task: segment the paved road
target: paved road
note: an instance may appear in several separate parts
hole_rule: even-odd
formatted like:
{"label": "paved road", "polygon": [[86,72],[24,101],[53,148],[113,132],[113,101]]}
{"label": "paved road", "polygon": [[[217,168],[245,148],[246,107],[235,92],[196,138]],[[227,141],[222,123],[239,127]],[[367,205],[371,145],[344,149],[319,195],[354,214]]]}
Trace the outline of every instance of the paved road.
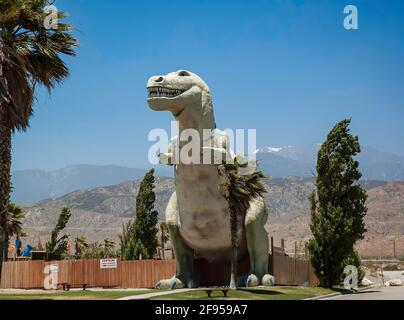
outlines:
{"label": "paved road", "polygon": [[326,300],[404,300],[404,286],[400,287],[392,287],[376,288],[358,292],[353,294],[341,295],[323,299]]}

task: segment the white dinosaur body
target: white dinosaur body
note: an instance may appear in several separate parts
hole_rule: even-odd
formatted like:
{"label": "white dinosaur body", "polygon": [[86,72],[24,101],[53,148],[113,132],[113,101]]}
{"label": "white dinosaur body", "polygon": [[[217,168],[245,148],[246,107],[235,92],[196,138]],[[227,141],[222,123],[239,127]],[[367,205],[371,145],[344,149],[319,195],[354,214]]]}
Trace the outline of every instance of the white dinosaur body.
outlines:
{"label": "white dinosaur body", "polygon": [[[216,165],[184,165],[178,164],[175,169],[176,187],[176,192],[179,210],[179,230],[186,244],[195,251],[196,254],[204,257],[209,260],[217,260],[229,257],[231,246],[229,207],[228,203],[219,187],[221,183]],[[240,249],[239,254],[243,253]]]}
{"label": "white dinosaur body", "polygon": [[[191,287],[196,286],[198,281],[193,274],[193,259],[197,256],[201,256],[209,260],[217,260],[228,261],[231,253],[231,239],[229,205],[225,195],[228,191],[226,177],[222,177],[219,173],[217,164],[195,163],[183,162],[180,156],[188,141],[180,139],[174,139],[170,144],[168,152],[160,157],[162,163],[175,166],[175,182],[176,192],[172,195],[166,210],[166,221],[170,231],[171,240],[176,254],[177,268],[175,278],[160,281],[158,287],[178,288],[186,286]],[[155,110],[166,110],[171,112],[179,123],[179,136],[191,129],[198,134],[199,143],[202,147],[197,149],[201,160],[206,160],[203,155],[207,152],[211,154],[219,154],[234,157],[229,147],[228,137],[222,132],[216,129],[213,112],[211,96],[208,86],[196,75],[187,71],[180,71],[161,76],[151,77],[147,85],[149,93],[148,102],[150,107]],[[257,198],[252,201],[238,232],[240,246],[238,253],[240,258],[248,251],[250,259],[250,273],[246,278],[245,285],[252,286],[261,283],[267,285],[273,284],[274,278],[268,274],[268,237],[264,227],[267,217],[267,211],[263,198]],[[208,146],[204,146],[204,129],[212,130],[212,135]]]}

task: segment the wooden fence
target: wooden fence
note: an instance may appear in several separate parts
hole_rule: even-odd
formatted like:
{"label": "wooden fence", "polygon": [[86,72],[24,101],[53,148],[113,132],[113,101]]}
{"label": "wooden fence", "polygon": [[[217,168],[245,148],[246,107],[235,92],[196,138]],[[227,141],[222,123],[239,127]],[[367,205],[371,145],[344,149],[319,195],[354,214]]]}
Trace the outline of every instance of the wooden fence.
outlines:
{"label": "wooden fence", "polygon": [[[40,261],[14,261],[4,262],[1,277],[0,288],[19,288],[23,289],[44,288],[45,275],[44,270],[47,265],[58,264],[58,283],[68,283],[74,286],[85,284],[89,287],[150,288],[152,288],[158,280],[172,277],[175,272],[175,260],[150,260],[122,261],[118,259],[117,268],[109,269],[100,269],[100,260],[66,260],[50,262]],[[270,255],[270,272],[275,276],[277,285],[304,285],[317,286],[318,282],[308,261],[296,259],[287,256],[275,255],[273,259]],[[198,261],[195,270],[204,275],[201,285],[206,286],[228,284],[229,266],[219,268],[215,265],[210,265],[206,262]],[[240,272],[248,272],[248,264],[244,264],[239,268]]]}
{"label": "wooden fence", "polygon": [[275,255],[274,257],[270,256],[270,273],[274,275],[276,280],[276,284],[283,285],[293,285],[291,286],[305,285],[314,287],[319,285],[319,281],[314,273],[314,269],[309,261],[290,257],[285,255]]}
{"label": "wooden fence", "polygon": [[68,283],[74,286],[84,284],[90,287],[110,287],[133,288],[152,288],[158,280],[165,278],[170,278],[175,272],[175,260],[151,260],[129,261],[122,261],[118,260],[117,268],[111,269],[100,269],[100,260],[66,260],[49,262],[41,261],[17,261],[3,262],[3,267],[0,288],[19,288],[23,289],[44,288],[45,275],[44,270],[47,265],[58,264],[58,283]]}

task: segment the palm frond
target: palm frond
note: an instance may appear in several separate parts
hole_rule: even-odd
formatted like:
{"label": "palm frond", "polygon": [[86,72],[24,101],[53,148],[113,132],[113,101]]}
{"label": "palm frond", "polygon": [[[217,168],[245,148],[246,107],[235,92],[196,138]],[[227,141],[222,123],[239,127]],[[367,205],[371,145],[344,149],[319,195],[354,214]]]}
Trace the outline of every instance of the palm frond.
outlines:
{"label": "palm frond", "polygon": [[22,220],[23,220],[25,216],[25,212],[19,207],[16,205],[12,203],[10,203],[8,207],[7,229],[7,233],[9,237],[14,236],[18,236],[22,237],[26,236],[25,232],[23,232],[22,224],[23,224]]}
{"label": "palm frond", "polygon": [[77,41],[71,33],[72,26],[61,21],[67,16],[64,12],[58,12],[59,23],[57,29],[46,29],[44,23],[46,15],[44,8],[49,4],[49,0],[0,0],[0,108],[6,108],[9,128],[20,130],[26,130],[33,111],[35,85],[38,83],[43,85],[50,91],[57,84],[61,83],[69,74],[68,68],[62,59],[61,55],[75,56],[75,49],[78,45]]}
{"label": "palm frond", "polygon": [[0,43],[0,107],[7,106],[6,113],[10,122],[9,125],[12,129],[25,130],[28,126],[30,117],[33,111],[32,107],[33,103],[33,87],[30,74],[27,68],[25,57],[16,53],[13,49],[6,45]]}
{"label": "palm frond", "polygon": [[104,238],[104,249],[106,253],[110,253],[114,251],[115,247],[115,242],[111,239],[110,238],[106,238],[105,240]]}
{"label": "palm frond", "polygon": [[79,251],[81,252],[85,250],[89,247],[89,244],[86,237],[82,235],[75,237],[75,242],[77,245]]}

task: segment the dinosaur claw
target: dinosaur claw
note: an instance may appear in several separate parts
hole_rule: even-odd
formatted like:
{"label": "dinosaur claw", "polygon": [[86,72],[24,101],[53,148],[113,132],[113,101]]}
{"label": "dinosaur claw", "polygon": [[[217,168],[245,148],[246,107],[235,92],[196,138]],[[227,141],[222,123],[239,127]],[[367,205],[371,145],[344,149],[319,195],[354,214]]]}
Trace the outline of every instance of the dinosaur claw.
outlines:
{"label": "dinosaur claw", "polygon": [[161,287],[161,281],[158,281],[155,286],[155,289],[160,289]]}

